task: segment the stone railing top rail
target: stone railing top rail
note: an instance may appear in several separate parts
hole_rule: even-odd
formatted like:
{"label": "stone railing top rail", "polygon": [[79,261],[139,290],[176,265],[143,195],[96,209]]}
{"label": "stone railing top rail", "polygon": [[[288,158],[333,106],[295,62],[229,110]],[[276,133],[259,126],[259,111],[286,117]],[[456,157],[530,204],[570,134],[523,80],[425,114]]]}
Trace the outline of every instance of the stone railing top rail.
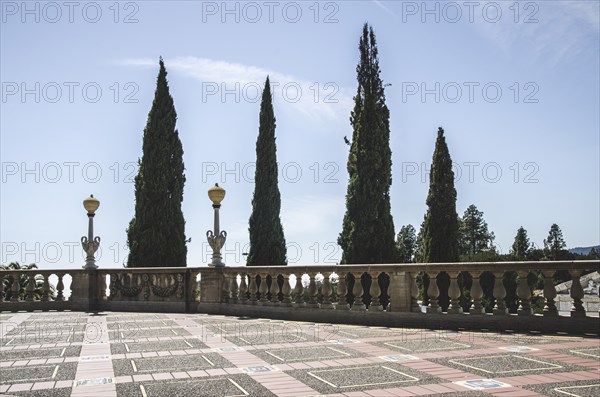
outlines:
{"label": "stone railing top rail", "polygon": [[[345,271],[350,272],[378,272],[401,271],[413,272],[418,271],[433,272],[452,271],[457,272],[464,271],[477,272],[492,271],[567,270],[600,270],[600,260],[577,260],[575,261],[533,261],[511,262],[474,262],[440,263],[375,264],[337,265],[300,265],[278,266],[227,266],[222,268],[206,267],[158,267],[136,268],[101,268],[94,270],[102,274],[117,273],[161,273],[210,272],[220,269],[227,273],[271,273],[276,271],[284,273],[304,273]],[[87,272],[89,271],[84,269],[9,269],[0,271],[0,273],[8,273],[61,274]]]}

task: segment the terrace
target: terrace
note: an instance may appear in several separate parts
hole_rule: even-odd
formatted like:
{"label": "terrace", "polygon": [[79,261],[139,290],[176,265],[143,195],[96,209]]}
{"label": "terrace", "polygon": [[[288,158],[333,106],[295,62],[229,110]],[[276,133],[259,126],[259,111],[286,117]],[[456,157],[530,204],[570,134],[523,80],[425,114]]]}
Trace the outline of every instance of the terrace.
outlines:
{"label": "terrace", "polygon": [[[11,395],[163,396],[168,389],[170,395],[248,396],[401,396],[437,394],[524,396],[599,396],[600,356],[598,336],[598,296],[584,295],[583,274],[600,269],[600,261],[567,262],[531,262],[316,266],[31,270],[3,271],[0,275],[11,282],[10,293],[2,292],[1,306],[0,393]],[[558,294],[551,277],[558,271],[566,271],[572,276],[568,294]],[[510,288],[502,276],[516,271],[516,313],[510,313]],[[544,275],[543,296],[534,296],[526,279],[529,274]],[[480,278],[494,276],[493,290],[481,287]],[[417,285],[425,273],[431,281],[424,294]],[[468,287],[459,285],[460,274],[473,278]],[[570,311],[559,306],[569,297]],[[539,303],[542,299],[543,311],[535,313]],[[483,307],[493,301],[489,314]]]}

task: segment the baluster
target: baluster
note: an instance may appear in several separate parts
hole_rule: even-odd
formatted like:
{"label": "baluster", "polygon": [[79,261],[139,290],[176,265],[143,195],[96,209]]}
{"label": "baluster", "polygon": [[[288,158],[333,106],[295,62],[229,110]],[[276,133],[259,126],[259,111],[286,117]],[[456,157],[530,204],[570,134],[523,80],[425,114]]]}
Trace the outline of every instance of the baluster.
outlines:
{"label": "baluster", "polygon": [[322,294],[323,298],[323,302],[320,306],[321,309],[334,309],[331,298],[332,294],[332,289],[330,281],[330,277],[331,273],[329,272],[324,272],[323,275]]}
{"label": "baluster", "polygon": [[[106,278],[106,274],[102,273],[98,274],[99,280],[99,299],[102,301],[107,300],[106,292],[107,286]],[[59,278],[59,284],[62,283],[62,275],[60,275]]]}
{"label": "baluster", "polygon": [[409,274],[411,278],[411,290],[410,288],[411,296],[411,312],[422,312],[421,307],[418,302],[419,289],[416,281],[417,279],[418,273],[414,272],[416,273],[411,273]]}
{"label": "baluster", "polygon": [[257,274],[255,273],[250,273],[248,274],[249,286],[250,295],[249,298],[250,304],[255,305],[257,304],[257,293],[258,289],[256,283],[256,278]]}
{"label": "baluster", "polygon": [[353,305],[351,306],[351,310],[363,311],[366,310],[366,306],[364,303],[362,298],[364,293],[361,281],[362,272],[353,273],[355,281],[353,289],[354,301]]}
{"label": "baluster", "polygon": [[507,310],[505,302],[506,292],[503,282],[503,278],[504,272],[493,272],[495,279],[494,281],[493,296],[496,300],[496,303],[493,309],[493,315],[507,315]]}
{"label": "baluster", "polygon": [[519,283],[517,289],[517,295],[519,299],[519,306],[517,310],[517,315],[531,315],[530,298],[531,300],[531,291],[528,285],[527,278],[530,270],[518,270],[517,273],[519,277]]}
{"label": "baluster", "polygon": [[21,275],[18,273],[11,273],[13,280],[11,292],[11,297],[10,301],[13,302],[18,302],[19,300],[20,286],[20,281]]}
{"label": "baluster", "polygon": [[303,290],[304,289],[302,283],[302,273],[296,275],[296,283],[294,291],[295,295],[295,301],[294,306],[297,307],[304,307]]}
{"label": "baluster", "polygon": [[[50,274],[42,274],[43,280],[43,284],[41,296],[41,301],[49,301],[51,297],[51,295],[49,279]],[[35,281],[35,275],[34,278],[34,284],[36,284]]]}
{"label": "baluster", "polygon": [[4,286],[3,281],[0,288],[0,302],[4,302],[5,300],[6,294],[4,288]]}
{"label": "baluster", "polygon": [[572,304],[571,317],[585,317],[586,315],[582,300],[584,296],[583,289],[580,282],[580,270],[570,270],[569,273],[571,274],[572,280],[571,288],[570,292],[570,296],[573,300]]}
{"label": "baluster", "polygon": [[238,303],[239,301],[239,296],[238,298],[239,290],[237,280],[237,273],[233,273],[231,280],[230,290],[231,292],[231,302],[234,303]]}
{"label": "baluster", "polygon": [[429,304],[426,309],[426,313],[431,314],[437,314],[441,313],[441,308],[439,305],[438,300],[440,292],[439,293],[439,288],[437,284],[437,276],[438,272],[431,272],[429,275],[429,285],[427,290],[427,294],[429,298]]}
{"label": "baluster", "polygon": [[244,304],[248,302],[247,291],[248,293],[248,287],[246,281],[246,273],[242,273],[239,288],[239,299],[240,303]]}
{"label": "baluster", "polygon": [[291,292],[292,290],[290,284],[289,278],[289,274],[283,274],[283,278],[284,278],[283,282],[282,291],[282,300],[281,305],[284,306],[288,307],[292,306],[291,299]]}
{"label": "baluster", "polygon": [[269,291],[267,283],[267,274],[265,273],[261,273],[260,276],[260,283],[259,290],[260,296],[259,303],[263,305],[265,305],[269,303],[267,296],[268,291]]}
{"label": "baluster", "polygon": [[348,289],[347,289],[345,273],[338,273],[337,297],[338,301],[335,306],[336,310],[349,310],[350,308],[348,303],[347,298]]}
{"label": "baluster", "polygon": [[311,272],[307,274],[309,275],[308,295],[308,301],[305,306],[307,307],[314,308],[318,308],[319,306],[317,299],[318,290],[316,285],[316,281],[315,278],[316,274],[315,272]]}
{"label": "baluster", "polygon": [[379,272],[370,272],[371,279],[371,283],[369,293],[372,299],[368,310],[373,312],[378,311],[383,311],[383,307],[380,302],[381,288],[380,290],[379,282],[378,278]]}
{"label": "baluster", "polygon": [[26,301],[31,302],[35,300],[35,274],[31,273],[28,273],[28,280],[26,290]]}
{"label": "baluster", "polygon": [[544,270],[543,273],[545,278],[543,291],[545,302],[545,306],[543,312],[543,316],[558,316],[558,311],[555,303],[555,299],[557,295],[556,289],[553,280],[554,270]]}
{"label": "baluster", "polygon": [[472,306],[469,310],[470,315],[480,315],[485,313],[485,309],[482,304],[483,292],[480,282],[480,278],[481,272],[472,272],[472,284],[470,292],[473,301]]}
{"label": "baluster", "polygon": [[226,303],[230,302],[230,278],[231,278],[230,274],[224,272],[223,277],[224,277],[222,287],[222,301]]}
{"label": "baluster", "polygon": [[450,299],[450,306],[447,311],[448,314],[460,314],[464,312],[460,304],[460,300],[461,292],[457,279],[459,272],[449,272],[450,280],[450,285],[448,291],[448,295]]}
{"label": "baluster", "polygon": [[279,305],[279,299],[280,287],[278,281],[279,277],[279,273],[272,275],[271,281],[272,280],[270,288],[271,295],[271,299],[270,301],[272,305]]}

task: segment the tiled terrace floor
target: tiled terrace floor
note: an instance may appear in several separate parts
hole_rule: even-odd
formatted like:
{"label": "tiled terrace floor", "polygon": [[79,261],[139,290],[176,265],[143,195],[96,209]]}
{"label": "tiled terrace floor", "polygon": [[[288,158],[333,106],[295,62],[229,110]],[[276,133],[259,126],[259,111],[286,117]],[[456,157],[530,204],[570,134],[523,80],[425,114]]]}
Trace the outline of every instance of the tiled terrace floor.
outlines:
{"label": "tiled terrace floor", "polygon": [[115,313],[0,313],[0,394],[22,396],[142,396],[208,396],[212,397],[237,396],[342,396],[367,397],[415,396],[439,394],[446,396],[600,396],[600,339],[591,337],[504,334],[367,327],[187,314]]}

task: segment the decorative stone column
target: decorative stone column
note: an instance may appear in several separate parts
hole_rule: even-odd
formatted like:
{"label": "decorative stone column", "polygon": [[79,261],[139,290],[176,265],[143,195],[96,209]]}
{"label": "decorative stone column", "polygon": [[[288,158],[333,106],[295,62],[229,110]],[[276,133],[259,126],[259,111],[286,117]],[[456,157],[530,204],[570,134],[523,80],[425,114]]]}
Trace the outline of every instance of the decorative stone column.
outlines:
{"label": "decorative stone column", "polygon": [[449,272],[450,280],[450,284],[449,288],[448,293],[450,300],[450,306],[447,311],[448,314],[459,314],[463,312],[460,302],[461,291],[457,281],[458,272]]}

